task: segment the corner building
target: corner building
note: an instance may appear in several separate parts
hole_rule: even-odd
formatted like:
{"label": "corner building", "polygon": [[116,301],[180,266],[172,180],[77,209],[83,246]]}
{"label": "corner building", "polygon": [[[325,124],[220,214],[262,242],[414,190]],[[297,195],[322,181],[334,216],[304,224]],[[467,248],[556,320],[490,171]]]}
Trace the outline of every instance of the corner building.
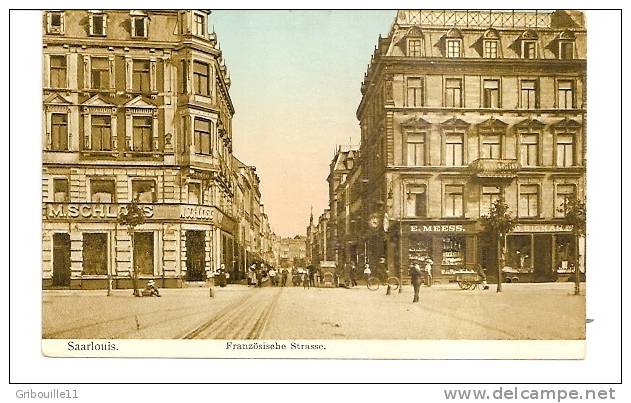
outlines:
{"label": "corner building", "polygon": [[[230,271],[234,262],[234,234],[232,168],[232,118],[234,111],[229,94],[230,80],[215,34],[209,32],[209,10],[168,11],[128,10],[71,10],[43,12],[43,170],[42,174],[43,218],[43,287],[106,288],[108,279],[112,279],[114,288],[130,288],[133,269],[138,271],[141,280],[155,279],[160,287],[179,287],[186,281],[202,281],[223,262]],[[137,227],[133,243],[126,229],[117,224],[117,216],[133,198],[137,200],[146,216],[146,223]]]}
{"label": "corner building", "polygon": [[520,271],[520,281],[545,281],[555,278],[572,264],[581,264],[582,256],[574,256],[574,243],[585,241],[575,239],[563,219],[562,204],[572,194],[582,197],[585,191],[586,33],[583,14],[575,11],[548,12],[439,10],[400,10],[388,36],[379,39],[361,87],[362,97],[357,113],[361,128],[361,162],[366,191],[362,198],[363,221],[384,219],[384,225],[362,233],[368,252],[367,260],[374,265],[380,256],[386,257],[390,273],[398,273],[399,266],[406,276],[411,263],[423,256],[430,256],[434,262],[434,279],[449,282],[457,271],[473,269],[478,262],[493,275],[497,266],[495,244],[481,235],[480,217],[487,213],[491,205],[502,193],[519,223],[507,240],[506,265]]}

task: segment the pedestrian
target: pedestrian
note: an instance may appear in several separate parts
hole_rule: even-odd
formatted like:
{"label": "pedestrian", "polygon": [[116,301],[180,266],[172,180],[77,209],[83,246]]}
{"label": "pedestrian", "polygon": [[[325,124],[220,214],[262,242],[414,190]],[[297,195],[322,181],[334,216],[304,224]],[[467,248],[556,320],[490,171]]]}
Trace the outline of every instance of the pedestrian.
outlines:
{"label": "pedestrian", "polygon": [[257,267],[256,272],[256,287],[262,287],[262,285],[263,271],[261,267]]}
{"label": "pedestrian", "polygon": [[215,275],[216,282],[218,282],[218,285],[222,288],[226,287],[226,275],[225,264],[222,263],[216,272]]}
{"label": "pedestrian", "polygon": [[383,256],[379,258],[378,271],[378,275],[384,283],[387,281],[388,277],[388,270],[386,262],[386,258]]}
{"label": "pedestrian", "polygon": [[315,281],[316,269],[313,265],[309,265],[307,269],[308,270],[308,274],[309,286],[311,287],[315,287]]}
{"label": "pedestrian", "polygon": [[302,268],[299,269],[299,270],[301,274],[301,278],[303,286],[303,289],[308,289],[310,288],[310,284],[309,279],[308,270],[306,270]]}
{"label": "pedestrian", "polygon": [[287,282],[288,275],[288,271],[287,268],[282,268],[281,273],[281,287],[285,287]]}
{"label": "pedestrian", "polygon": [[487,285],[487,281],[486,270],[482,265],[478,263],[476,266],[476,272],[478,275],[481,281],[482,289],[484,290],[488,290],[489,286]]}
{"label": "pedestrian", "polygon": [[365,266],[363,273],[364,274],[364,278],[366,281],[366,283],[371,276],[371,271],[370,267],[368,263],[366,263]]}
{"label": "pedestrian", "polygon": [[276,271],[273,267],[271,268],[270,268],[268,272],[268,277],[269,275],[271,285],[275,287],[277,285],[276,276],[277,275]]}
{"label": "pedestrian", "polygon": [[414,262],[412,266],[410,272],[411,278],[411,282],[413,286],[414,292],[414,297],[412,302],[415,303],[419,302],[419,296],[421,279],[422,271],[420,266],[418,262]]}
{"label": "pedestrian", "polygon": [[248,283],[249,287],[250,285],[255,286],[256,284],[256,266],[257,265],[253,264],[249,267],[248,274]]}
{"label": "pedestrian", "polygon": [[357,269],[355,265],[356,264],[351,264],[350,273],[351,286],[357,286]]}
{"label": "pedestrian", "polygon": [[432,285],[433,280],[432,273],[432,266],[433,262],[429,256],[426,256],[425,261],[425,265],[426,285],[429,287],[433,286]]}

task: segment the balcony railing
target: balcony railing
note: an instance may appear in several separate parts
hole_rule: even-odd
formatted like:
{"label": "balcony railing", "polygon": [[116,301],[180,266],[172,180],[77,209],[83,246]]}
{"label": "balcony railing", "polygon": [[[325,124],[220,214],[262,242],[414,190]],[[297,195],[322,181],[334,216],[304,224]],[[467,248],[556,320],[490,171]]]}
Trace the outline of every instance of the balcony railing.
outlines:
{"label": "balcony railing", "polygon": [[514,159],[490,159],[485,158],[472,161],[469,165],[469,170],[471,171],[472,175],[478,178],[502,178],[511,179],[516,177],[516,175],[520,168],[519,163]]}
{"label": "balcony railing", "polygon": [[547,11],[511,11],[481,10],[400,10],[397,16],[397,24],[402,25],[415,25],[441,27],[477,27],[484,26],[488,27],[515,28],[547,28],[551,26],[551,12]]}

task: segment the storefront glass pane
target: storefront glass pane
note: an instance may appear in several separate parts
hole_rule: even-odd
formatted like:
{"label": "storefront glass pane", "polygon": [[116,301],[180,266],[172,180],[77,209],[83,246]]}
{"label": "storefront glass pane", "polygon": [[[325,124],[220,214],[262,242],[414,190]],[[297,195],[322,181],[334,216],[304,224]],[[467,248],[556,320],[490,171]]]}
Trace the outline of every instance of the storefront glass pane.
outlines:
{"label": "storefront glass pane", "polygon": [[531,235],[518,235],[516,236],[509,236],[507,239],[507,243],[506,266],[507,266],[520,271],[532,271],[533,267],[532,265],[531,246]]}
{"label": "storefront glass pane", "polygon": [[461,236],[447,236],[442,238],[442,266],[441,270],[442,274],[452,274],[458,271],[461,271],[465,269],[465,238]]}
{"label": "storefront glass pane", "polygon": [[83,275],[107,275],[108,257],[108,249],[107,234],[103,233],[83,233],[83,252],[82,256],[83,264]]}
{"label": "storefront glass pane", "polygon": [[556,238],[556,262],[555,262],[557,273],[561,274],[565,274],[573,272],[575,263],[575,249],[574,236],[570,235],[557,235]]}

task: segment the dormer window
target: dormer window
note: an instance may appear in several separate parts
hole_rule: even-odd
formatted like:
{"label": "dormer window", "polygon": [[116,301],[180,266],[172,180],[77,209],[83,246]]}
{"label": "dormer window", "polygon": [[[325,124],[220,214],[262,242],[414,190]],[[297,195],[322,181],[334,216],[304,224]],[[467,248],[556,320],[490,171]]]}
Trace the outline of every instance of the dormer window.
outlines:
{"label": "dormer window", "polygon": [[538,37],[537,33],[532,30],[527,30],[521,34],[519,38],[521,50],[521,59],[537,59],[537,43]]}
{"label": "dormer window", "polygon": [[413,39],[408,39],[407,46],[407,52],[408,56],[413,57],[419,57],[423,56],[423,39],[421,38],[417,38]]}
{"label": "dormer window", "polygon": [[107,22],[107,17],[104,13],[100,12],[92,12],[89,19],[90,25],[90,35],[95,36],[106,36]]}
{"label": "dormer window", "polygon": [[47,34],[64,34],[64,11],[51,11],[47,13]]}
{"label": "dormer window", "polygon": [[499,45],[499,41],[500,37],[498,31],[490,27],[483,35],[482,41],[483,47],[483,58],[487,58],[494,59],[499,57],[498,51]]}
{"label": "dormer window", "polygon": [[559,41],[559,59],[565,60],[574,59],[574,42],[572,41]]}
{"label": "dormer window", "polygon": [[137,38],[146,38],[148,30],[148,18],[144,16],[134,16],[131,18],[132,28],[132,37]]}
{"label": "dormer window", "polygon": [[461,39],[448,39],[446,42],[447,52],[447,54],[446,52],[448,58],[457,58],[461,57]]}
{"label": "dormer window", "polygon": [[198,13],[194,13],[193,16],[193,34],[199,36],[205,37],[207,32],[206,27],[206,19],[204,15]]}

